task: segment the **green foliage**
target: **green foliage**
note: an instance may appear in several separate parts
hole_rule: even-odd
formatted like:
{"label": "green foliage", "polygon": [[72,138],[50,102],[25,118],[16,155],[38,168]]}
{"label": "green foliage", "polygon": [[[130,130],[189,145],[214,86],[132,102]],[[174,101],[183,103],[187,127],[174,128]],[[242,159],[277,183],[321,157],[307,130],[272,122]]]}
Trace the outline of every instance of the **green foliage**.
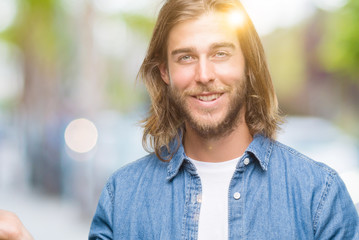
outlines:
{"label": "green foliage", "polygon": [[326,69],[330,72],[342,75],[359,83],[359,32],[358,28],[359,20],[359,1],[355,0],[349,0],[347,4],[343,8],[332,14],[327,18],[327,21],[324,38],[319,53],[322,63]]}
{"label": "green foliage", "polygon": [[278,29],[273,33],[264,37],[263,39],[263,43],[265,50],[274,85],[277,93],[282,98],[291,97],[295,95],[302,89],[305,84],[307,76],[306,75],[305,54],[303,40],[303,25],[288,29]]}
{"label": "green foliage", "polygon": [[125,22],[128,27],[133,30],[139,33],[143,36],[147,38],[151,36],[155,23],[155,19],[147,17],[142,15],[130,13],[121,13],[117,15],[114,17],[118,18],[124,22]]}
{"label": "green foliage", "polygon": [[16,45],[24,52],[31,55],[32,58],[45,62],[53,62],[57,60],[60,52],[59,46],[61,46],[63,40],[61,32],[62,29],[57,27],[57,22],[63,18],[63,9],[61,8],[60,1],[56,0],[18,0],[18,13],[13,25],[0,35],[1,38]]}

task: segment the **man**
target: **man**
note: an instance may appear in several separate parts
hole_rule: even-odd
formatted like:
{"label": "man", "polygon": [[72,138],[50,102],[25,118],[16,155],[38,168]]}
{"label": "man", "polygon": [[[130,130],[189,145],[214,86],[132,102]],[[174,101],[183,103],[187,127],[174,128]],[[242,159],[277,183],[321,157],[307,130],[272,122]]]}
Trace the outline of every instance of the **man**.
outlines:
{"label": "man", "polygon": [[240,3],[235,0],[167,0],[160,11],[148,51],[140,70],[140,75],[146,84],[152,103],[148,118],[143,121],[144,129],[143,143],[147,149],[154,149],[153,153],[118,170],[108,181],[102,193],[90,230],[89,239],[257,239],[359,239],[359,222],[357,213],[344,184],[335,171],[302,155],[294,150],[275,141],[275,135],[280,121],[276,98],[260,41],[251,21]]}

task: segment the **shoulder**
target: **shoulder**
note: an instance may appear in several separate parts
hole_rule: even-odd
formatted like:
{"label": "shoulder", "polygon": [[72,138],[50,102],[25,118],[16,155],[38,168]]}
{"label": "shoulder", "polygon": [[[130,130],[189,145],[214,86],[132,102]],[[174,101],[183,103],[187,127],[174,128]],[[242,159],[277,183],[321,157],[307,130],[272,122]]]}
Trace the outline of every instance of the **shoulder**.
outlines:
{"label": "shoulder", "polygon": [[282,185],[291,193],[291,197],[305,206],[310,208],[314,233],[319,236],[326,236],[319,239],[332,239],[333,234],[338,233],[338,236],[344,236],[339,239],[356,239],[353,235],[358,234],[358,230],[354,230],[358,228],[358,216],[352,201],[344,183],[337,172],[333,169],[325,164],[314,160],[307,156],[288,146],[277,141],[272,141],[272,147],[270,161],[268,168],[273,175],[280,179],[286,184]]}
{"label": "shoulder", "polygon": [[151,153],[147,155],[130,163],[129,163],[122,167],[117,170],[110,176],[109,181],[113,181],[119,179],[123,179],[130,180],[134,178],[138,177],[138,175],[144,174],[162,169],[166,169],[167,165],[167,163],[160,160],[157,157],[154,153]]}
{"label": "shoulder", "polygon": [[114,177],[120,176],[124,174],[132,174],[136,172],[149,166],[153,166],[155,161],[157,160],[156,156],[153,154],[149,154],[145,156],[144,156],[141,158],[127,164],[118,169],[112,174],[111,178],[116,178]]}
{"label": "shoulder", "polygon": [[324,177],[337,177],[338,175],[336,171],[324,163],[315,160],[303,154],[295,149],[277,141],[272,141],[273,146],[271,154],[271,159],[270,157],[271,164],[277,165],[288,166],[299,171],[305,170],[310,172],[307,173],[311,173],[316,175],[320,175]]}
{"label": "shoulder", "polygon": [[270,175],[277,178],[294,191],[295,193],[300,195],[309,201],[315,201],[312,202],[314,209],[319,207],[327,200],[326,196],[331,192],[338,190],[335,189],[342,188],[346,190],[343,182],[337,172],[326,164],[316,161],[294,149],[286,145],[276,141],[272,141],[273,145],[268,167]]}
{"label": "shoulder", "polygon": [[149,179],[158,178],[165,178],[167,173],[167,167],[168,163],[160,160],[157,157],[153,152],[143,157],[120,168],[113,173],[109,178],[107,182],[106,187],[109,192],[113,192],[126,187],[127,191],[134,188],[142,183],[142,186],[146,185],[149,181]]}
{"label": "shoulder", "polygon": [[167,168],[168,164],[167,162],[163,162],[157,158],[155,154],[149,154],[137,160],[122,167],[113,173],[109,178],[103,189],[100,199],[103,205],[110,206],[115,209],[122,209],[130,206],[129,203],[136,203],[135,199],[144,199],[158,190],[158,191],[166,184]]}

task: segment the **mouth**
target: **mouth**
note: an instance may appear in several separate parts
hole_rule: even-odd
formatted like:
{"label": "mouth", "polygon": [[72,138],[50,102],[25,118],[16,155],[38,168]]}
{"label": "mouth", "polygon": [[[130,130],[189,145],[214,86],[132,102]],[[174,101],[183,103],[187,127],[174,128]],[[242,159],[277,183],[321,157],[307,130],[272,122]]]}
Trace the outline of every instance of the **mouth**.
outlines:
{"label": "mouth", "polygon": [[216,93],[212,94],[205,94],[193,96],[197,99],[204,102],[209,102],[217,100],[222,94],[220,93]]}

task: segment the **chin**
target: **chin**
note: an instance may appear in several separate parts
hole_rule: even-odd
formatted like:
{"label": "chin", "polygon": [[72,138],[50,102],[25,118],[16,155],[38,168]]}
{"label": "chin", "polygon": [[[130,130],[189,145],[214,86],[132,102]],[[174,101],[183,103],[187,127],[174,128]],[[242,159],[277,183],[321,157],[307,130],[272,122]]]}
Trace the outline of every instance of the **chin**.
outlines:
{"label": "chin", "polygon": [[222,124],[224,122],[224,118],[222,117],[216,117],[210,116],[206,115],[208,116],[194,117],[192,117],[192,122],[196,124],[194,125],[200,126],[206,128],[215,128]]}

